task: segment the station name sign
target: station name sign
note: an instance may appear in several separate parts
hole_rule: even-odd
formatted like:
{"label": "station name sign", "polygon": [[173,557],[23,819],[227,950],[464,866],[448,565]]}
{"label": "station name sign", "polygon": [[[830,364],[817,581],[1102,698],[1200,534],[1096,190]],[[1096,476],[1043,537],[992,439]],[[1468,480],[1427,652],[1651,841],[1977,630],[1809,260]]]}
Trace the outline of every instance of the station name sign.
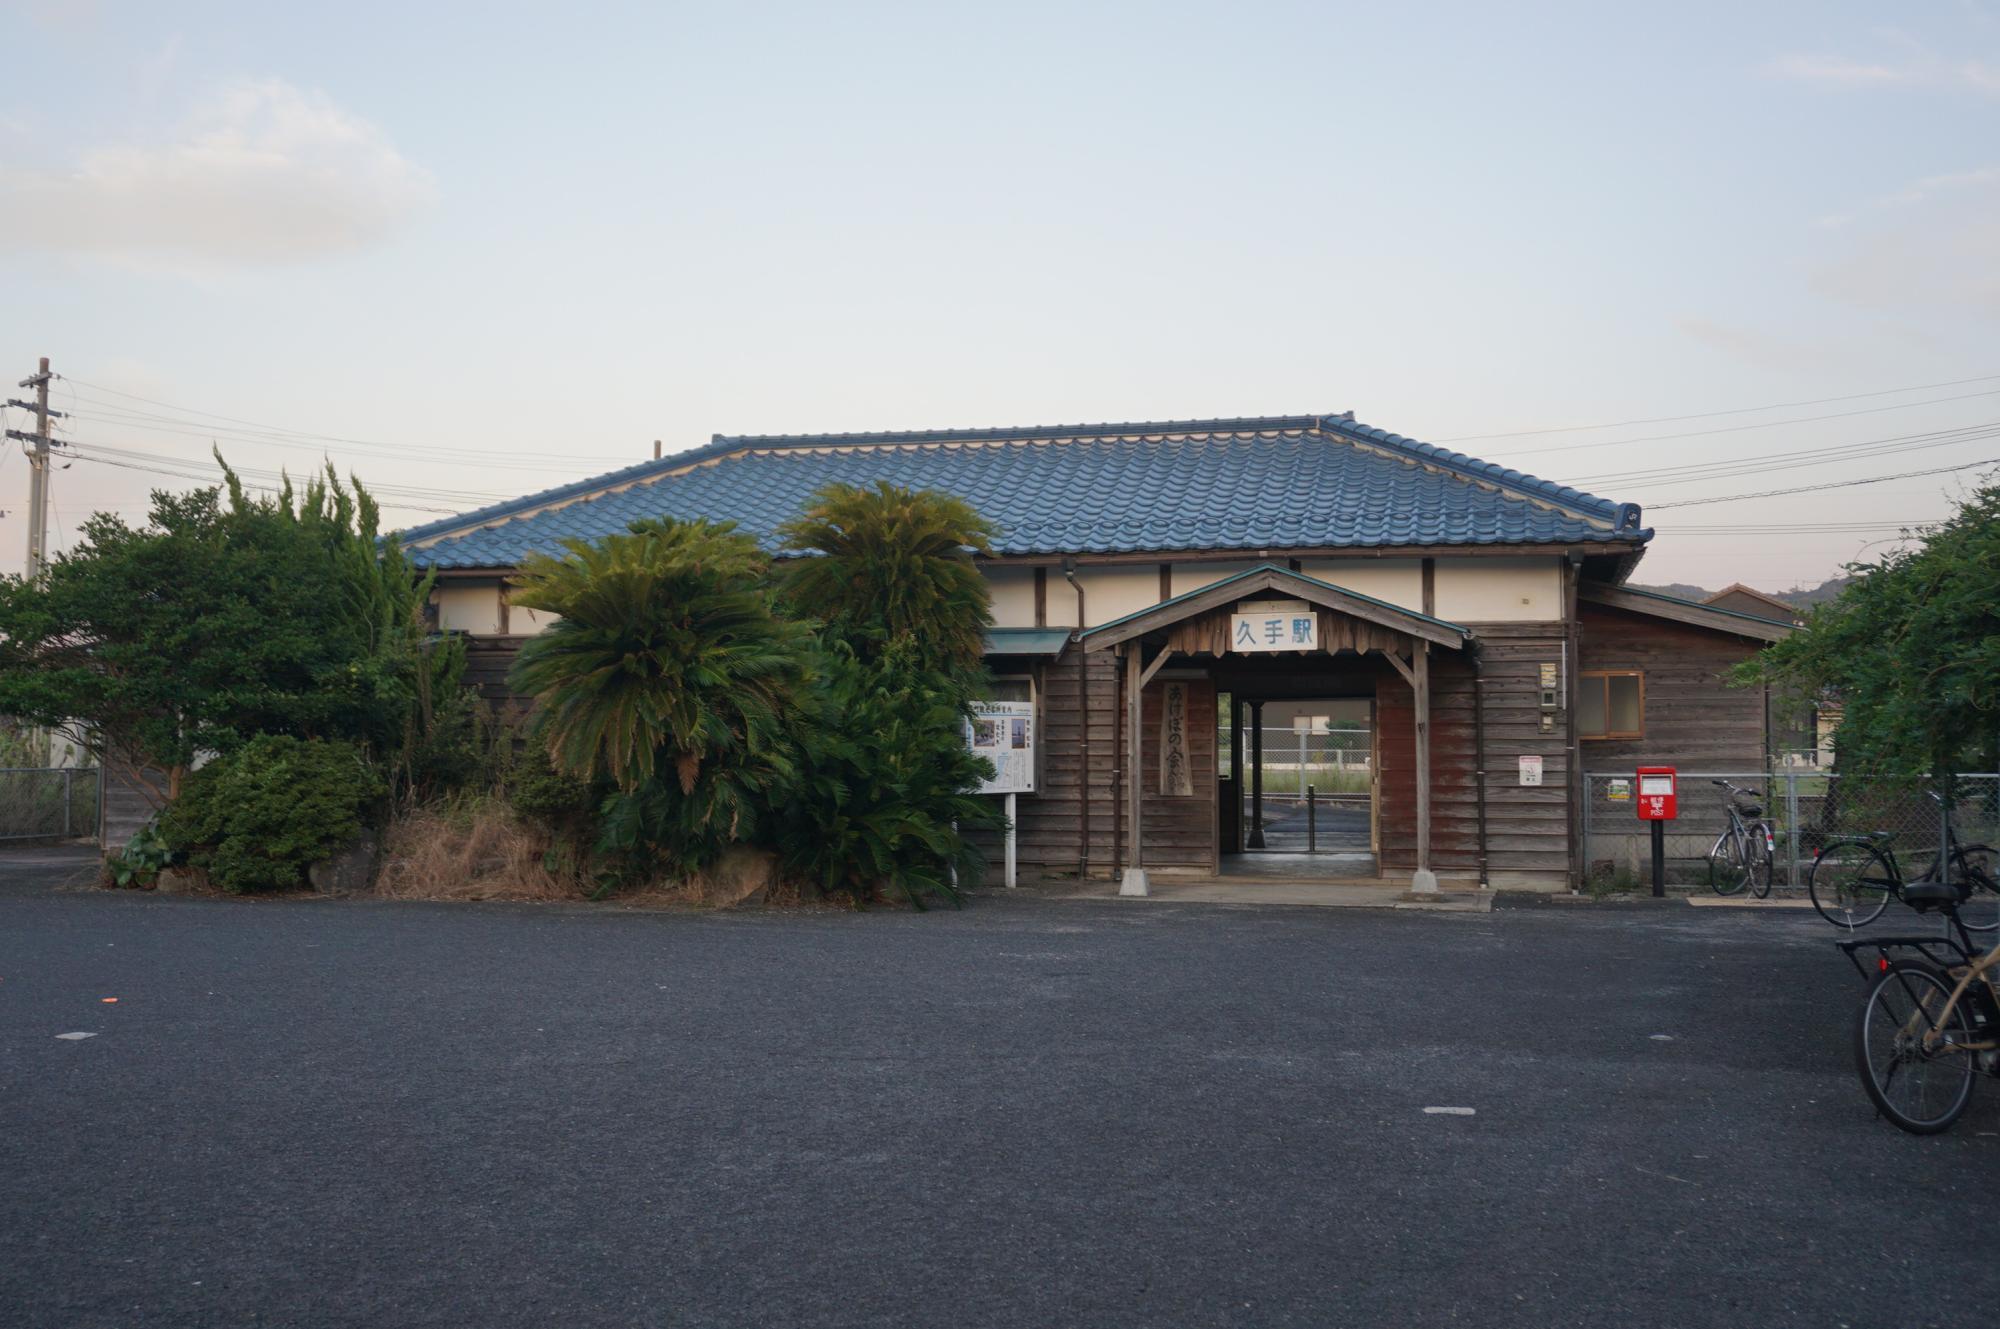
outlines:
{"label": "station name sign", "polygon": [[1315,607],[1302,600],[1240,602],[1231,619],[1229,650],[1233,652],[1256,653],[1312,651],[1319,649],[1318,630],[1319,615]]}

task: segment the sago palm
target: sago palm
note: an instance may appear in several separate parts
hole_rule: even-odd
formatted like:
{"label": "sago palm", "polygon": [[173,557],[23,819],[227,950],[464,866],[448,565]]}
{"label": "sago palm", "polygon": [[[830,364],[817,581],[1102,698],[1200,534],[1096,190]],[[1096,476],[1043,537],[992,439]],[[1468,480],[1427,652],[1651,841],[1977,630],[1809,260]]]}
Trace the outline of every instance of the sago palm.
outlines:
{"label": "sago palm", "polygon": [[918,643],[930,661],[958,669],[976,669],[983,653],[983,632],[992,622],[987,587],[971,556],[991,552],[992,526],[964,499],[932,491],[914,491],[879,481],[872,488],[833,483],[815,493],[799,517],[779,528],[787,550],[804,554],[784,568],[784,586],[792,602],[870,655],[890,639],[909,638]]}
{"label": "sago palm", "polygon": [[763,760],[760,754],[777,744],[782,713],[804,670],[804,631],[774,616],[764,580],[769,561],[752,540],[729,524],[667,519],[636,523],[629,534],[608,536],[596,544],[564,540],[565,557],[530,556],[514,579],[513,602],[560,616],[557,622],[525,646],[510,675],[515,689],[536,697],[536,729],[557,769],[585,779],[608,780],[629,796],[654,783],[676,785],[681,795],[732,821],[741,813],[712,789],[695,799],[699,780]]}

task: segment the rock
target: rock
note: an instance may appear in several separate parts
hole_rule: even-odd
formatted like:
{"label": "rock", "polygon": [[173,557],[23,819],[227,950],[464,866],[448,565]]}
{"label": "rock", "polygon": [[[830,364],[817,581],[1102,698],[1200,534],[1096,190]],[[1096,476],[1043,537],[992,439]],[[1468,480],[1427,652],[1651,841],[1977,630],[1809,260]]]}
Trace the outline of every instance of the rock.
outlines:
{"label": "rock", "polygon": [[777,857],[769,851],[738,846],[725,851],[710,875],[711,900],[716,906],[728,908],[762,906],[776,875]]}
{"label": "rock", "polygon": [[170,867],[162,870],[157,874],[153,888],[157,894],[183,894],[198,890],[201,884],[200,875],[191,869]]}
{"label": "rock", "polygon": [[333,856],[310,865],[307,874],[309,882],[316,892],[329,895],[342,895],[366,890],[372,885],[378,850],[378,841],[373,831],[364,831],[358,838]]}

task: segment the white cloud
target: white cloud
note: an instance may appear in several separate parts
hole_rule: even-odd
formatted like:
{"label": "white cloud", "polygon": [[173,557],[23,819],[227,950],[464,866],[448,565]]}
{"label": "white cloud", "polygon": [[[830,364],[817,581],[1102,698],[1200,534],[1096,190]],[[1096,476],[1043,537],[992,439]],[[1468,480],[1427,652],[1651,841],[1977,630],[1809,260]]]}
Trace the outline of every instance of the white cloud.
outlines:
{"label": "white cloud", "polygon": [[1818,373],[1856,370],[1854,347],[1842,343],[1807,341],[1749,326],[1692,316],[1679,319],[1676,324],[1683,334],[1738,361],[1765,369],[1788,373],[1803,371]]}
{"label": "white cloud", "polygon": [[1950,308],[1989,317],[2000,316],[2000,166],[1985,166],[1921,178],[1900,191],[1872,200],[1849,220],[1866,219],[1839,251],[1820,263],[1811,274],[1812,286],[1821,294],[1857,306],[1906,314]]}
{"label": "white cloud", "polygon": [[345,112],[325,97],[274,79],[231,85],[182,127],[169,143],[104,146],[85,151],[72,168],[60,171],[0,170],[0,248],[29,248],[88,254],[144,264],[177,264],[204,267],[279,264],[353,251],[384,238],[431,202],[436,193],[430,174],[401,155],[377,128]]}
{"label": "white cloud", "polygon": [[1788,54],[1773,60],[1767,68],[1775,76],[1809,82],[1846,87],[1861,87],[1908,82],[1908,72],[1893,66],[1858,62],[1840,57],[1804,54]]}
{"label": "white cloud", "polygon": [[1987,97],[2000,97],[2000,66],[1978,59],[1950,60],[1921,50],[1894,61],[1863,61],[1835,55],[1791,53],[1776,57],[1764,67],[1770,76],[1837,89],[1861,89],[1898,86],[1964,91]]}

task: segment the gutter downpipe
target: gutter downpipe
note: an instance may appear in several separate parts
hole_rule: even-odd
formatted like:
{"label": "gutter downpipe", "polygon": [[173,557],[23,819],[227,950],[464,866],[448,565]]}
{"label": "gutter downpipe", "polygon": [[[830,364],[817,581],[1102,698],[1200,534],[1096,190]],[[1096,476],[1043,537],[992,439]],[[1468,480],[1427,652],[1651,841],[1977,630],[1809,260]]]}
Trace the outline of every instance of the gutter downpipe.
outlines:
{"label": "gutter downpipe", "polygon": [[1471,644],[1470,655],[1473,675],[1476,798],[1477,820],[1477,846],[1479,889],[1491,889],[1488,866],[1487,760],[1484,723],[1485,696],[1479,646],[1476,640]]}
{"label": "gutter downpipe", "polygon": [[1074,558],[1064,558],[1061,568],[1062,574],[1076,593],[1078,626],[1073,639],[1077,650],[1077,712],[1079,727],[1080,758],[1079,777],[1079,847],[1077,876],[1081,883],[1088,875],[1090,834],[1089,773],[1090,754],[1087,658],[1081,644],[1081,637],[1087,624],[1085,591],[1075,578],[1076,562]]}

